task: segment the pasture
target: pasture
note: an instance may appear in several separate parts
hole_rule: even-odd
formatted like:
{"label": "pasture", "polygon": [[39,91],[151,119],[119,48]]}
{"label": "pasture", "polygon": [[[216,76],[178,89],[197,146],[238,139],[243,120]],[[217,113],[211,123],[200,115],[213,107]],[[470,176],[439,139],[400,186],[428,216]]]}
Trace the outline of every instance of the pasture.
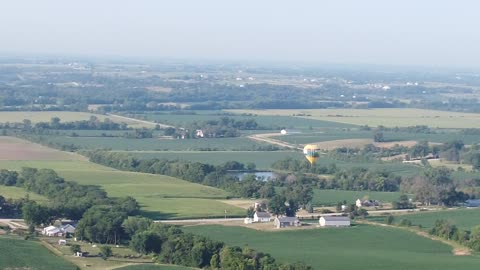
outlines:
{"label": "pasture", "polygon": [[168,176],[119,171],[86,161],[0,161],[0,169],[19,170],[23,167],[46,168],[54,169],[61,176],[68,180],[83,184],[100,185],[111,197],[131,196],[138,200],[142,207],[143,215],[156,219],[201,218],[223,216],[226,210],[228,216],[235,216],[244,215],[244,210],[218,201],[227,198],[229,194],[222,190],[215,188],[192,183]]}
{"label": "pasture", "polygon": [[16,237],[2,236],[0,238],[0,269],[19,269],[52,270],[52,269],[59,270],[74,270],[79,268],[64,259],[55,255],[46,248],[42,246],[40,242],[34,241],[27,241]]}
{"label": "pasture", "polygon": [[358,199],[366,199],[367,197],[372,200],[377,200],[383,203],[390,203],[398,199],[401,194],[400,192],[387,192],[365,191],[356,191],[334,190],[326,190],[314,189],[314,194],[312,202],[313,206],[335,206],[338,202],[347,201],[347,203],[352,204]]}
{"label": "pasture", "polygon": [[414,233],[399,229],[376,226],[360,225],[349,228],[335,228],[323,229],[274,231],[270,232],[260,231],[242,227],[213,225],[195,226],[184,227],[185,231],[207,236],[213,239],[223,241],[230,245],[245,246],[264,252],[269,253],[280,262],[290,262],[301,261],[311,265],[315,269],[331,269],[342,270],[359,269],[382,270],[387,269],[398,270],[403,269],[415,270],[436,269],[434,270],[471,269],[480,266],[480,256],[453,256],[451,247],[445,244],[421,237]]}
{"label": "pasture", "polygon": [[[430,211],[425,211],[419,212],[400,215],[395,217],[395,223],[398,224],[401,219],[407,219],[411,221],[413,225],[421,225],[423,228],[428,229],[432,228],[436,220],[446,220],[450,222],[460,228],[466,230],[470,230],[475,226],[480,225],[480,208],[472,208],[470,209],[456,209],[452,210]],[[379,222],[385,222],[384,217],[372,217],[371,220]]]}
{"label": "pasture", "polygon": [[13,186],[6,186],[0,185],[0,196],[1,196],[7,199],[19,199],[26,198],[28,193],[28,198],[31,200],[42,203],[47,201],[47,198],[43,196],[33,193],[27,192],[25,189]]}
{"label": "pasture", "polygon": [[299,151],[295,152],[291,151],[271,151],[267,152],[255,151],[130,151],[128,153],[140,159],[149,159],[156,158],[161,159],[190,161],[195,162],[200,162],[217,165],[225,163],[227,161],[237,161],[245,164],[251,162],[255,163],[258,169],[269,169],[274,161],[290,158],[303,160],[304,158],[303,154]]}
{"label": "pasture", "polygon": [[418,109],[398,109],[323,109],[265,110],[227,110],[234,113],[248,113],[260,115],[279,116],[293,116],[313,120],[329,121],[346,124],[357,125],[367,125],[373,127],[382,125],[388,127],[402,127],[420,125],[425,125],[436,128],[477,128],[480,121],[480,114],[470,113],[465,113],[442,111]]}

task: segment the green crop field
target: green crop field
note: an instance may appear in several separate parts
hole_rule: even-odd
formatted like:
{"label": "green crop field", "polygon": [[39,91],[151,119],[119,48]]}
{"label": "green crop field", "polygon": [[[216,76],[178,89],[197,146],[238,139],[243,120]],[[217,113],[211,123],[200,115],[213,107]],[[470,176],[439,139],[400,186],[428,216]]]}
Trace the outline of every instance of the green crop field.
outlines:
{"label": "green crop field", "polygon": [[190,270],[195,268],[184,267],[180,266],[167,265],[149,264],[141,264],[137,265],[132,265],[124,267],[118,268],[115,269],[122,270]]}
{"label": "green crop field", "polygon": [[[395,217],[395,223],[399,223],[401,219],[407,219],[411,221],[414,225],[421,225],[423,228],[428,229],[432,228],[436,220],[441,220],[441,219],[449,221],[453,224],[462,229],[466,230],[470,230],[475,226],[480,225],[480,208],[473,208],[469,209],[458,209],[454,210],[432,211],[426,211],[401,215]],[[372,217],[371,219],[375,221],[382,222],[386,221],[384,217]]]}
{"label": "green crop field", "polygon": [[196,121],[220,120],[223,117],[228,117],[237,120],[237,121],[242,120],[254,119],[261,127],[274,128],[282,128],[306,130],[312,128],[314,129],[327,127],[332,128],[342,128],[353,127],[353,125],[319,120],[311,119],[306,119],[289,116],[250,115],[220,115],[224,113],[224,111],[211,111],[207,114],[203,113],[191,114],[189,115],[148,113],[135,115],[135,118],[148,120],[151,121],[157,121],[160,123],[178,126],[187,126]]}
{"label": "green crop field", "polygon": [[49,250],[42,246],[40,242],[32,241],[28,241],[18,238],[4,236],[0,236],[0,269],[24,269],[47,270],[73,270],[78,269],[76,266],[57,256],[50,252]]}
{"label": "green crop field", "polygon": [[265,232],[241,227],[214,225],[207,226],[195,226],[185,227],[184,230],[190,232],[207,236],[213,239],[223,241],[230,245],[247,246],[256,250],[269,253],[280,262],[289,262],[302,261],[312,266],[316,269],[327,269],[344,270],[357,269],[382,270],[386,269],[397,270],[397,269],[422,270],[430,269],[434,270],[475,269],[480,265],[480,256],[454,256],[451,251],[451,247],[440,242],[433,241],[410,232],[393,228],[359,225],[349,228],[316,229],[306,230]]}
{"label": "green crop field", "polygon": [[354,203],[358,199],[362,199],[366,197],[373,200],[377,200],[383,203],[387,202],[391,202],[397,200],[401,194],[400,192],[386,192],[364,191],[356,191],[334,190],[326,190],[314,189],[314,196],[312,202],[313,206],[331,206],[335,205],[339,202],[345,200],[349,203]]}
{"label": "green crop field", "polygon": [[215,188],[192,183],[168,176],[119,171],[85,161],[0,161],[0,169],[18,170],[22,167],[49,168],[56,170],[61,176],[68,180],[75,181],[81,184],[101,185],[109,195],[114,197],[123,196],[131,196],[138,200],[142,207],[143,214],[154,219],[181,218],[198,218],[223,216],[226,209],[229,216],[244,215],[244,210],[218,201],[220,199],[225,199],[229,194],[222,190]]}
{"label": "green crop field", "polygon": [[269,169],[274,162],[278,160],[282,160],[286,158],[291,158],[304,160],[303,154],[299,151],[295,152],[289,151],[272,151],[268,152],[252,151],[156,151],[134,152],[130,151],[129,154],[141,159],[149,159],[153,158],[173,160],[181,160],[207,163],[216,165],[224,163],[227,161],[236,161],[244,163],[252,162],[256,164],[258,169]]}
{"label": "green crop field", "polygon": [[381,125],[388,127],[393,127],[397,126],[401,127],[405,126],[426,125],[431,127],[446,128],[477,128],[480,121],[480,114],[451,112],[445,111],[428,110],[418,109],[311,109],[279,110],[228,110],[235,113],[249,113],[261,115],[280,116],[288,116],[297,115],[297,117],[313,120],[318,120],[329,121],[347,124],[358,125],[367,125],[374,127]]}
{"label": "green crop field", "polygon": [[2,196],[7,199],[17,199],[26,198],[28,193],[28,198],[35,201],[40,202],[46,202],[47,198],[43,196],[33,193],[27,192],[25,189],[17,187],[11,186],[6,186],[0,185],[0,196]]}
{"label": "green crop field", "polygon": [[270,146],[269,144],[256,142],[244,137],[228,138],[189,139],[182,140],[176,139],[161,139],[157,138],[137,139],[132,139],[120,137],[115,137],[111,138],[107,137],[80,137],[58,136],[42,136],[41,138],[43,142],[49,142],[58,143],[66,145],[74,145],[83,149],[100,149],[123,150],[128,150],[149,151],[153,150],[162,151],[166,150],[173,151],[217,150],[237,151],[246,150],[255,150],[259,147],[264,146]]}

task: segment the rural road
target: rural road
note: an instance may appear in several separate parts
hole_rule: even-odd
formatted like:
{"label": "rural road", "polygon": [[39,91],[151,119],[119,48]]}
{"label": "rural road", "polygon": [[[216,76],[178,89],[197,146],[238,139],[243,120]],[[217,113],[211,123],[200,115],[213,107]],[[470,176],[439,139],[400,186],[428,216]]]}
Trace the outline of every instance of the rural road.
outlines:
{"label": "rural road", "polygon": [[274,136],[278,136],[281,134],[277,133],[266,133],[262,134],[256,134],[248,136],[249,139],[272,144],[277,145],[283,147],[289,148],[297,150],[303,150],[303,148],[299,148],[291,144],[278,140],[270,138],[270,137]]}
{"label": "rural road", "polygon": [[122,119],[136,122],[146,124],[156,126],[157,124],[161,127],[159,128],[175,128],[174,126],[158,123],[150,121],[142,120],[134,118],[124,116],[120,115],[107,113],[106,115]]}

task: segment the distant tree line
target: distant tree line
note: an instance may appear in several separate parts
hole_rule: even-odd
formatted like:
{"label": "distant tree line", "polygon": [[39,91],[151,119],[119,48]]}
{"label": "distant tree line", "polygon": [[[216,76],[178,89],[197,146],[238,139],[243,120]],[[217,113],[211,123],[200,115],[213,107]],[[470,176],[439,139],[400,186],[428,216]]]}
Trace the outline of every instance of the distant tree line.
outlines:
{"label": "distant tree line", "polygon": [[395,175],[384,171],[371,170],[364,168],[358,167],[347,169],[338,168],[334,163],[326,166],[316,164],[312,166],[307,161],[301,161],[290,158],[280,160],[271,165],[273,169],[284,170],[304,173],[309,174],[328,174],[333,176],[331,177],[321,177],[316,176],[310,177],[310,182],[318,188],[325,189],[361,190],[380,191],[398,191],[400,186],[401,177]]}

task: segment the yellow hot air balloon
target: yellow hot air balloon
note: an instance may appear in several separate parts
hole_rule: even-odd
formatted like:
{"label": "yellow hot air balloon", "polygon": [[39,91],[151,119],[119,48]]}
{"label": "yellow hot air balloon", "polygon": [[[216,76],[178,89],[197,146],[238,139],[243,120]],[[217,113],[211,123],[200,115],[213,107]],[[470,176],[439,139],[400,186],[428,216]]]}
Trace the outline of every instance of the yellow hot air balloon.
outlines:
{"label": "yellow hot air balloon", "polygon": [[316,145],[309,144],[304,147],[303,152],[307,160],[313,165],[319,157],[319,152],[320,150],[318,146]]}

